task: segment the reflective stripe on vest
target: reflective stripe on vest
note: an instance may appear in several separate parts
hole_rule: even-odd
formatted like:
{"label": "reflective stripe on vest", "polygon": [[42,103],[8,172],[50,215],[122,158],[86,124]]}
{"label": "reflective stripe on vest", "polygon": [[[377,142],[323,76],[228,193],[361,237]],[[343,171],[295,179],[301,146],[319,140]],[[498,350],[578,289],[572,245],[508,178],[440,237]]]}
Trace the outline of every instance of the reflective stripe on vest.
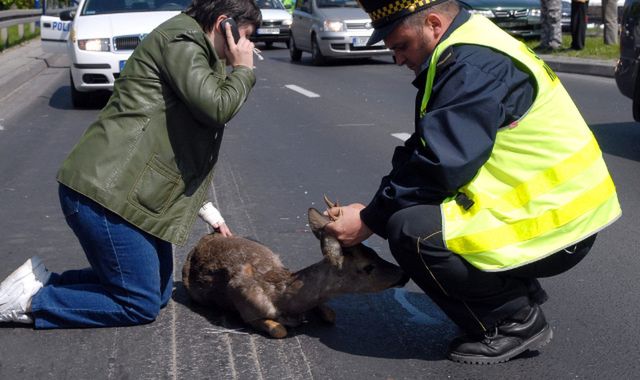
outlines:
{"label": "reflective stripe on vest", "polygon": [[514,268],[540,259],[578,242],[607,226],[619,217],[621,212],[614,186],[594,137],[571,99],[553,71],[529,49],[482,16],[472,15],[468,21],[453,32],[447,39],[440,42],[432,54],[420,111],[422,116],[427,110],[439,55],[448,47],[457,44],[473,44],[485,46],[502,52],[532,73],[537,85],[537,94],[531,107],[521,119],[498,131],[491,156],[471,182],[458,190],[469,202],[457,202],[455,196],[445,200],[441,206],[445,245],[452,251],[461,255],[474,266],[484,271],[500,271]]}

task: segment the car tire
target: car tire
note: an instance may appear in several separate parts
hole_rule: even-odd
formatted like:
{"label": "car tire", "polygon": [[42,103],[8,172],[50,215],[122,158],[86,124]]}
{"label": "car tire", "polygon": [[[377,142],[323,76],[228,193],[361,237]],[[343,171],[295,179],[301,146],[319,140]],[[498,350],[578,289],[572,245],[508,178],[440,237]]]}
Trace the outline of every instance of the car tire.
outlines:
{"label": "car tire", "polygon": [[69,75],[70,79],[70,83],[71,101],[74,108],[86,108],[90,106],[90,98],[87,93],[78,91],[75,86],[71,72]]}
{"label": "car tire", "polygon": [[290,54],[290,58],[292,62],[297,62],[301,61],[302,51],[296,48],[295,42],[292,36],[291,36],[288,43],[288,46]]}
{"label": "car tire", "polygon": [[640,78],[639,76],[636,80],[632,102],[632,107],[633,117],[635,121],[640,122]]}
{"label": "car tire", "polygon": [[326,63],[326,59],[323,55],[319,47],[319,45],[315,36],[313,36],[311,41],[312,59],[312,63],[317,66],[322,65]]}

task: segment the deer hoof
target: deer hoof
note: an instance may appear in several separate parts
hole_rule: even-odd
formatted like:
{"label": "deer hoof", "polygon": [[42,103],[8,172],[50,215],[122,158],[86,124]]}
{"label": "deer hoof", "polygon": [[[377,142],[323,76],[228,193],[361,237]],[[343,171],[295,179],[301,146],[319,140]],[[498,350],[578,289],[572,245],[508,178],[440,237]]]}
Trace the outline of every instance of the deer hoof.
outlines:
{"label": "deer hoof", "polygon": [[271,320],[265,320],[264,323],[265,328],[266,332],[268,332],[271,337],[279,339],[283,338],[287,336],[287,331],[285,327],[281,324],[278,322]]}
{"label": "deer hoof", "polygon": [[331,308],[325,305],[318,305],[317,310],[318,314],[323,321],[327,323],[334,324],[336,319],[336,315],[335,311]]}

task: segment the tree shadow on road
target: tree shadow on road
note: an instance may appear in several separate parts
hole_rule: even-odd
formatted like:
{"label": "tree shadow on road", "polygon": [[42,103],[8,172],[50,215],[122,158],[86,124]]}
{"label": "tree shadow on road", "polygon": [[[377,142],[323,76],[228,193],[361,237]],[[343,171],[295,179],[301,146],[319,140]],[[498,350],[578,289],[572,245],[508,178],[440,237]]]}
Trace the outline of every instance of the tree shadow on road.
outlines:
{"label": "tree shadow on road", "polygon": [[[446,357],[449,342],[462,333],[425,294],[398,289],[392,289],[375,294],[352,294],[337,298],[327,303],[337,314],[335,325],[321,321],[319,317],[310,312],[305,323],[297,327],[287,327],[288,334],[284,341],[300,336],[313,337],[332,350],[358,356],[392,359],[412,359],[430,361],[444,361]],[[191,301],[185,287],[179,281],[174,283],[176,288],[173,297],[174,301],[185,306],[193,312],[205,317],[212,325],[231,332],[242,331],[255,336],[257,335],[268,341],[277,341],[264,333],[253,329],[246,325],[237,314],[199,305]],[[528,351],[511,360],[531,358],[539,355],[539,351]]]}
{"label": "tree shadow on road", "polygon": [[[316,338],[322,343],[333,350],[359,356],[400,359],[445,360],[448,343],[459,334],[458,330],[430,300],[427,296],[421,293],[410,293],[403,290],[388,290],[377,294],[349,295],[339,297],[329,302],[329,306],[337,312],[336,324],[325,323],[312,313],[307,314],[305,323],[297,327],[288,327],[288,334],[285,340],[304,335]],[[238,329],[270,339],[266,334],[252,329],[245,324],[237,314],[225,312],[214,308],[201,306],[191,301],[186,290],[181,282],[175,282],[176,289],[173,297],[174,301],[205,317],[212,325],[227,329]]]}
{"label": "tree shadow on road", "polygon": [[312,336],[333,350],[360,356],[397,359],[414,359],[432,361],[446,360],[447,347],[450,341],[460,333],[457,328],[425,294],[409,292],[402,289],[391,289],[380,293],[364,295],[349,295],[340,297],[330,302],[330,306],[336,311],[337,317],[335,325],[308,324],[296,329],[296,333]]}
{"label": "tree shadow on road", "polygon": [[174,301],[186,307],[191,311],[204,317],[213,325],[228,329],[248,329],[248,326],[244,324],[239,315],[227,312],[223,310],[200,305],[190,299],[187,290],[184,286],[182,281],[174,281],[174,285],[175,289],[172,297]]}
{"label": "tree shadow on road", "polygon": [[627,123],[596,124],[590,126],[597,139],[602,151],[605,153],[632,160],[636,161],[640,161],[640,123],[631,122]]}

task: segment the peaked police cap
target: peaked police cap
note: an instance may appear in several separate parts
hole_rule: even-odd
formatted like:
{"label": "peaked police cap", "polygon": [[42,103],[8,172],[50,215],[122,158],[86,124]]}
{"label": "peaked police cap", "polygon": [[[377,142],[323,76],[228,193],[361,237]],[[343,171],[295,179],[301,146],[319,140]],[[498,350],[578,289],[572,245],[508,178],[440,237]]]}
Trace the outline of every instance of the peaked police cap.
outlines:
{"label": "peaked police cap", "polygon": [[362,8],[368,13],[371,19],[374,30],[367,43],[368,47],[380,41],[393,31],[404,18],[417,12],[448,0],[357,0]]}

